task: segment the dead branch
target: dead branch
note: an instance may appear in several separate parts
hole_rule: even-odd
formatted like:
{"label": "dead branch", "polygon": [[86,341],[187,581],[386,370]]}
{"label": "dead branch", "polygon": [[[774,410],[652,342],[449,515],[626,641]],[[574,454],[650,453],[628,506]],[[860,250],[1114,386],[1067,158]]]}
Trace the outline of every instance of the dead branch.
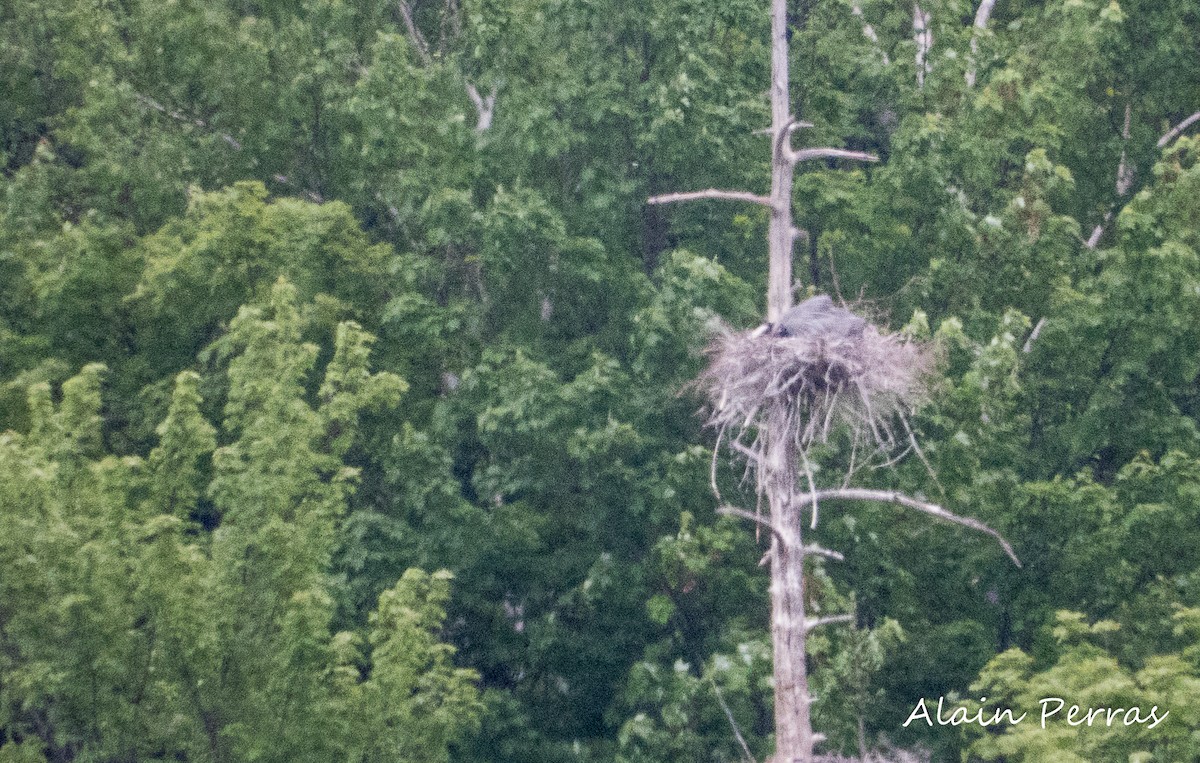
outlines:
{"label": "dead branch", "polygon": [[957,515],[935,504],[919,500],[894,491],[852,488],[818,490],[815,495],[807,495],[799,496],[799,504],[806,504],[814,500],[840,500],[891,503],[915,509],[940,519],[979,531],[996,539],[1007,555],[1019,569],[1022,565],[1008,541],[998,532],[986,524],[976,519]]}
{"label": "dead branch", "polygon": [[[1200,119],[1200,111],[1197,111],[1183,120],[1160,137],[1156,144],[1157,148],[1162,149],[1166,147],[1186,130]],[[1127,167],[1126,151],[1123,145],[1120,162],[1118,168],[1116,187],[1119,196],[1124,196],[1130,189],[1134,180],[1132,170]],[[1111,208],[1106,213],[1102,222],[1096,226],[1084,244],[1087,249],[1095,249],[1103,235],[1114,214]],[[1130,130],[1130,107],[1127,103],[1123,133],[1123,139],[1127,143]]]}
{"label": "dead branch", "polygon": [[736,440],[731,440],[730,445],[732,448],[753,461],[753,462],[757,462],[761,460],[761,454],[752,450]]}
{"label": "dead branch", "polygon": [[[409,39],[422,63],[426,66],[432,65],[433,57],[429,44],[416,25],[411,4],[405,0],[397,0],[397,7],[405,26]],[[465,89],[477,113],[476,133],[481,134],[489,129],[493,121],[497,89],[495,85],[488,96],[483,97],[473,83],[465,82]],[[453,14],[458,8],[453,4],[448,2],[448,9]],[[456,32],[461,32],[455,15],[455,24]]]}
{"label": "dead branch", "polygon": [[788,150],[785,154],[785,158],[793,164],[804,161],[826,158],[835,158],[850,159],[871,162],[879,161],[878,157],[869,153],[842,149],[828,148],[808,148],[796,151]]}
{"label": "dead branch", "polygon": [[1038,320],[1023,346],[1022,351],[1027,354],[1031,351],[1033,343],[1034,343],[1040,334],[1046,323],[1047,320],[1044,316]]}
{"label": "dead branch", "polygon": [[842,614],[838,615],[823,617],[810,621],[806,621],[805,626],[806,631],[811,631],[819,627],[830,624],[851,622],[855,619],[853,614]]}
{"label": "dead branch", "polygon": [[1132,187],[1134,180],[1134,172],[1127,159],[1127,148],[1130,134],[1131,122],[1131,102],[1126,102],[1122,134],[1122,149],[1117,169],[1115,184],[1117,199],[1107,210],[1101,223],[1096,226],[1084,244],[1086,248],[1093,249],[1097,246],[1114,214],[1116,206]]}
{"label": "dead branch", "polygon": [[719,704],[723,711],[741,748],[746,761],[749,763],[755,763],[755,759],[744,738],[730,708],[725,700],[722,692],[710,674],[706,674]]}
{"label": "dead branch", "polygon": [[488,97],[482,97],[476,87],[470,83],[466,83],[467,92],[477,112],[477,124],[475,128],[475,133],[482,133],[488,130],[492,124],[496,99],[498,88],[494,85]]}
{"label": "dead branch", "polygon": [[974,20],[972,36],[970,42],[970,60],[968,69],[965,76],[968,87],[973,87],[976,79],[976,57],[978,53],[978,41],[979,33],[986,29],[988,22],[996,0],[982,0]]}
{"label": "dead branch", "polygon": [[1198,111],[1183,120],[1177,125],[1162,136],[1156,144],[1157,148],[1164,148],[1193,124],[1200,120],[1200,111]]}
{"label": "dead branch", "polygon": [[1127,194],[1134,181],[1134,169],[1128,164],[1127,152],[1131,123],[1131,102],[1126,102],[1122,135],[1122,150],[1118,166],[1115,188],[1118,198],[1123,197]]}
{"label": "dead branch", "polygon": [[845,557],[841,553],[815,545],[810,544],[803,547],[804,553],[807,555],[811,554],[828,558],[837,561],[845,561]]}
{"label": "dead branch", "polygon": [[748,202],[770,207],[772,203],[770,198],[748,192],[711,189],[700,191],[673,193],[654,196],[647,199],[647,204],[663,204],[704,199],[717,199]]}
{"label": "dead branch", "polygon": [[411,43],[424,64],[429,65],[432,61],[431,53],[427,42],[415,23],[411,5],[405,0],[398,0],[397,5],[400,14],[404,22]]}
{"label": "dead branch", "polygon": [[325,199],[319,192],[308,189],[302,188],[285,175],[279,174],[275,174],[271,178],[278,183],[299,190],[305,194],[309,201],[319,204],[324,203]]}

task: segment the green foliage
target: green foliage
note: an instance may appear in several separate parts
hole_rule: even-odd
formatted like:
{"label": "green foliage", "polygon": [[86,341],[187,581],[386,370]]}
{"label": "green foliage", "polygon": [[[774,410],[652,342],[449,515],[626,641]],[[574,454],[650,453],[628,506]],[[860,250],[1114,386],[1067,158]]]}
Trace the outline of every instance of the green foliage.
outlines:
{"label": "green foliage", "polygon": [[[197,373],[181,373],[149,461],[103,455],[100,414],[102,366],[92,364],[62,385],[62,402],[55,406],[44,383],[30,389],[31,430],[27,436],[4,435],[0,471],[4,505],[0,561],[14,574],[4,576],[2,735],[7,759],[36,761],[39,748],[51,756],[98,760],[180,755],[215,760],[373,759],[402,749],[405,760],[446,760],[448,746],[477,722],[479,705],[474,672],[451,665],[452,647],[437,640],[449,591],[448,577],[411,571],[381,601],[369,631],[370,656],[356,654],[356,634],[332,632],[331,549],[357,470],[342,462],[364,411],[394,403],[404,384],[396,376],[368,371],[369,336],[353,323],[340,324],[316,409],[305,402],[305,382],[317,350],[302,342],[295,287],[280,280],[268,309],[244,307],[229,329],[229,390],[221,446],[201,411]],[[199,515],[218,525],[212,532],[188,520]]]}
{"label": "green foliage", "polygon": [[[969,752],[980,760],[1062,760],[1067,761],[1185,759],[1193,753],[1199,722],[1191,698],[1200,687],[1197,665],[1177,654],[1152,657],[1141,670],[1130,670],[1113,658],[1109,644],[1122,635],[1118,624],[1105,620],[1089,625],[1080,612],[1059,611],[1052,633],[1056,645],[1053,656],[1041,667],[1017,648],[993,658],[971,689],[989,698],[989,703],[1030,713],[1024,722],[991,734],[975,733]],[[1175,616],[1177,634],[1183,635],[1195,617],[1195,610],[1180,610]],[[1108,712],[1086,720],[1091,708],[1120,709],[1110,724]],[[1127,723],[1130,708],[1138,708],[1139,723]],[[1073,720],[1068,714],[1072,704],[1082,709]],[[1066,698],[1066,709],[1047,698]]]}
{"label": "green foliage", "polygon": [[[409,2],[416,39],[394,1],[104,2],[10,0],[0,6],[0,739],[0,760],[470,760],[502,762],[728,760],[742,757],[717,689],[755,756],[769,754],[771,725],[764,546],[753,531],[715,515],[711,486],[748,507],[740,465],[713,456],[690,389],[717,318],[740,330],[761,321],[766,210],[715,201],[648,207],[647,195],[707,188],[767,189],[768,21],[764,2],[569,0]],[[804,163],[795,182],[798,290],[864,298],[864,309],[939,346],[942,379],[913,425],[922,456],[862,476],[864,484],[917,494],[993,524],[1013,542],[1025,568],[1010,568],[990,540],[879,507],[826,508],[812,538],[847,558],[809,571],[814,610],[856,613],[856,625],[814,631],[810,656],[825,748],[853,754],[886,738],[930,747],[938,759],[1187,759],[1196,742],[1196,609],[1200,608],[1199,171],[1195,126],[1159,141],[1195,109],[1200,57],[1195,0],[1054,0],[995,4],[986,30],[972,26],[977,3],[925,1],[935,37],[922,87],[916,77],[912,7],[866,0],[790,4],[793,113],[815,126],[794,133],[796,147],[834,145],[878,154],[879,164]],[[918,697],[983,695],[1015,701],[1072,691],[1076,702],[1160,702],[1172,718],[1152,731],[929,733],[899,727]],[[833,481],[851,455],[830,447],[816,477]],[[471,94],[495,98],[487,130]]]}

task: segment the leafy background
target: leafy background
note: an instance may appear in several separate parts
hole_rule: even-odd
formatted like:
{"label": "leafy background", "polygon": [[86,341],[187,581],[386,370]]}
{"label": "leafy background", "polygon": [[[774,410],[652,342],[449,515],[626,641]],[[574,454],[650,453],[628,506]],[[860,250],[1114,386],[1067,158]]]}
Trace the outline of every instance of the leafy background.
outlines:
{"label": "leafy background", "polygon": [[[719,202],[651,208],[647,195],[711,187],[764,189],[768,176],[766,6],[741,0],[425,0],[406,7],[391,0],[9,0],[0,7],[0,442],[0,761],[731,761],[742,757],[721,701],[759,759],[772,749],[767,583],[754,533],[716,516],[708,479],[713,435],[701,429],[691,391],[713,317],[743,328],[758,322],[765,285],[764,213]],[[942,348],[945,380],[915,425],[937,480],[917,460],[869,478],[981,518],[1007,534],[1026,566],[1015,570],[987,540],[881,507],[825,513],[817,536],[847,559],[811,570],[814,608],[856,612],[855,627],[823,631],[809,654],[827,750],[923,745],[938,760],[1200,760],[1200,168],[1193,138],[1159,139],[1200,106],[1200,6],[1193,0],[1001,0],[984,30],[973,29],[974,7],[957,0],[928,0],[934,42],[919,86],[909,5],[796,0],[790,7],[794,113],[815,124],[801,140],[877,153],[878,166],[806,165],[797,179],[796,218],[811,235],[796,253],[804,289],[864,299],[892,328],[906,326]],[[920,697],[1026,705],[1050,694],[1089,706],[1162,705],[1171,718],[1154,729],[933,729],[900,725]],[[737,495],[741,470],[721,460],[722,490]],[[485,127],[470,90],[495,104]]]}

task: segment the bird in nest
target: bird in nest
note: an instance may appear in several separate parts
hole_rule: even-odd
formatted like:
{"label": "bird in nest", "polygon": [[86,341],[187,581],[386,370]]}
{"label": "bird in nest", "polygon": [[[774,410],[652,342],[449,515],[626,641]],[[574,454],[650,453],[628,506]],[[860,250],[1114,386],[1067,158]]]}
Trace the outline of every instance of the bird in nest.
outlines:
{"label": "bird in nest", "polygon": [[817,295],[789,308],[776,323],[765,323],[750,334],[752,339],[767,335],[775,337],[806,337],[826,339],[831,341],[844,340],[853,340],[861,338],[868,324],[866,320],[846,309],[836,306],[828,295]]}

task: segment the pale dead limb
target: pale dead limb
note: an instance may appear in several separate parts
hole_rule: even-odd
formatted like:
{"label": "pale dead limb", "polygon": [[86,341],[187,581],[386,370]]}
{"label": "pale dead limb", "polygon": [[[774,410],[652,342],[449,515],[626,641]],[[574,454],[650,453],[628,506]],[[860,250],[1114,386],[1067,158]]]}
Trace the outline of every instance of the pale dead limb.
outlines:
{"label": "pale dead limb", "polygon": [[976,530],[992,537],[999,543],[1007,555],[1019,569],[1022,565],[1008,541],[998,532],[979,520],[955,514],[935,504],[919,500],[894,491],[853,488],[819,490],[815,496],[806,495],[799,497],[801,504],[814,500],[835,500],[866,501],[896,504],[917,510],[943,520]]}
{"label": "pale dead limb", "polygon": [[1086,241],[1084,243],[1085,247],[1089,249],[1095,249],[1103,235],[1113,215],[1111,208],[1104,216],[1102,223],[1096,225]]}
{"label": "pale dead limb", "polygon": [[[1160,137],[1156,144],[1157,148],[1161,149],[1166,147],[1186,130],[1200,120],[1200,111],[1197,111],[1183,120]],[[1126,151],[1123,146],[1116,182],[1118,195],[1123,196],[1131,189],[1134,177],[1131,169],[1126,167]],[[1106,213],[1102,222],[1096,226],[1084,244],[1086,248],[1093,249],[1097,246],[1113,216],[1115,212],[1111,208]],[[1127,103],[1123,134],[1123,138],[1127,144],[1130,128],[1130,107]]]}
{"label": "pale dead limb", "polygon": [[902,416],[901,421],[906,431],[910,444],[910,449],[917,454],[919,459],[925,467],[930,477],[944,497],[946,493],[944,486],[941,484],[936,472],[920,446],[906,416]]}
{"label": "pale dead limb", "polygon": [[467,92],[477,112],[477,124],[475,128],[475,133],[482,133],[488,130],[492,123],[498,87],[494,86],[488,96],[482,98],[476,87],[470,83],[466,83]]}
{"label": "pale dead limb", "polygon": [[711,189],[707,189],[701,191],[673,193],[654,196],[647,199],[647,204],[662,204],[705,199],[717,199],[748,202],[770,207],[773,201],[768,197],[755,194],[749,192]]}
{"label": "pale dead limb", "polygon": [[842,614],[823,617],[812,620],[806,621],[805,628],[808,632],[822,626],[831,624],[852,622],[854,619],[854,614]]}
{"label": "pale dead limb", "polygon": [[280,174],[276,174],[271,177],[278,183],[297,189],[304,193],[308,200],[318,204],[324,203],[324,198],[319,192],[303,188],[291,181],[288,176]]}
{"label": "pale dead limb", "polygon": [[817,555],[837,561],[845,561],[845,557],[841,553],[813,544],[803,546],[804,553],[807,555]]}
{"label": "pale dead limb", "polygon": [[761,460],[761,454],[752,450],[736,440],[731,440],[730,445],[734,449],[745,456],[749,459],[753,459],[756,462]]}
{"label": "pale dead limb", "polygon": [[873,162],[879,161],[878,157],[870,153],[850,150],[831,148],[809,148],[797,150],[788,150],[784,157],[789,161],[794,164],[799,162],[825,158],[839,158]]}
{"label": "pale dead limb", "polygon": [[799,450],[810,493],[813,498],[811,505],[811,520],[810,529],[816,529],[818,521],[819,505],[818,499],[816,498],[817,490],[811,465],[805,448],[800,448]]}
{"label": "pale dead limb", "polygon": [[1122,135],[1122,150],[1118,166],[1115,188],[1118,197],[1124,197],[1130,189],[1134,181],[1134,169],[1128,164],[1127,151],[1131,125],[1131,102],[1126,102]]}
{"label": "pale dead limb", "polygon": [[918,88],[923,88],[926,76],[933,69],[927,59],[933,45],[933,38],[931,26],[931,15],[922,9],[918,3],[913,5],[913,21],[914,41],[916,45],[916,52],[915,56]]}
{"label": "pale dead limb", "polygon": [[968,87],[973,87],[976,80],[976,57],[978,53],[978,38],[980,33],[986,29],[988,21],[995,4],[995,0],[982,0],[974,19],[972,36],[970,42],[970,54],[969,65],[965,76]]}
{"label": "pale dead limb", "polygon": [[[811,128],[815,126],[813,123],[806,121],[793,119],[789,127],[789,132],[804,128]],[[769,127],[757,129],[752,131],[751,135],[775,135],[776,131]]]}
{"label": "pale dead limb", "polygon": [[1040,334],[1046,323],[1047,319],[1043,316],[1037,322],[1023,346],[1022,351],[1027,354],[1031,351],[1033,343],[1034,343]]}
{"label": "pale dead limb", "polygon": [[1193,124],[1200,120],[1200,111],[1197,111],[1182,121],[1177,125],[1162,136],[1156,145],[1159,149],[1164,148]]}
{"label": "pale dead limb", "polygon": [[405,0],[398,0],[397,6],[406,28],[411,43],[424,64],[429,65],[432,61],[431,53],[427,42],[415,23],[411,4]]}

